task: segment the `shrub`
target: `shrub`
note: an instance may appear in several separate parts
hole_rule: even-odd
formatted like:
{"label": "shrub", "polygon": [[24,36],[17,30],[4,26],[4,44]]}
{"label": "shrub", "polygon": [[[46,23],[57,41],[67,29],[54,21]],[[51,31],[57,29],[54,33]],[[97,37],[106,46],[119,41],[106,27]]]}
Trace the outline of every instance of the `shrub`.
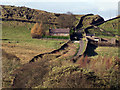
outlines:
{"label": "shrub", "polygon": [[119,80],[120,82],[120,76],[119,78],[120,73],[119,68],[120,70],[120,60],[117,56],[116,58],[114,57],[109,57],[105,56],[103,57],[99,56],[99,57],[92,59],[91,57],[91,59],[86,56],[87,57],[81,56],[81,58],[77,60],[77,62],[75,63],[79,64],[79,67],[82,68],[88,69],[93,71],[94,72],[101,78],[106,81],[104,82],[107,84],[104,84],[108,86],[106,87],[115,88],[120,88],[119,86],[120,84]]}
{"label": "shrub", "polygon": [[[44,83],[44,87],[49,88],[88,88],[99,87],[103,86],[103,84],[102,80],[98,79],[100,78],[98,77],[94,74],[94,72],[89,71],[85,69],[80,68],[77,66],[71,65],[67,65],[69,66],[54,67],[51,72],[50,72],[48,77],[46,81]],[[97,86],[98,85],[100,86]]]}

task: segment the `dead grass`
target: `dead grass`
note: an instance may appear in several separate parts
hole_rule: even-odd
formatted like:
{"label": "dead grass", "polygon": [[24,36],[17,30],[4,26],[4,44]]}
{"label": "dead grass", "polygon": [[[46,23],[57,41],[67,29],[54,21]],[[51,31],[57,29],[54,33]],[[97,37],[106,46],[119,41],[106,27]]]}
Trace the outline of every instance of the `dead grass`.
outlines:
{"label": "dead grass", "polygon": [[117,71],[117,67],[119,66],[119,63],[120,59],[117,57],[107,57],[109,56],[102,57],[100,56],[97,58],[92,59],[94,58],[88,58],[87,56],[83,57],[85,56],[81,56],[77,61],[76,63],[78,63],[80,68],[84,68],[93,70],[93,71],[102,75],[104,74],[102,73],[110,70],[114,68],[115,70],[115,67]]}
{"label": "dead grass", "polygon": [[2,44],[2,48],[6,51],[12,53],[21,59],[21,63],[23,63],[23,64],[28,62],[30,60],[35,56],[40,53],[43,53],[51,50],[52,49],[48,49],[41,47],[43,48],[33,47],[31,45],[31,47],[27,45],[23,46],[24,45],[11,44],[5,43],[7,44]]}
{"label": "dead grass", "polygon": [[3,79],[2,83],[2,87],[5,88],[10,88],[13,82],[13,79],[11,75],[12,74],[14,70],[18,69],[21,65],[20,63],[20,59],[16,56],[10,53],[8,53],[3,50],[2,51],[2,81]]}
{"label": "dead grass", "polygon": [[[36,45],[28,43],[8,43],[4,42],[3,44],[2,42],[2,49],[4,49],[6,51],[15,55],[19,58],[20,58],[21,63],[24,64],[28,62],[30,61],[28,60],[30,60],[35,56],[41,53],[49,52],[55,49],[55,48],[52,47],[53,46],[54,46],[55,42],[52,46],[51,44],[51,47],[50,47],[46,47],[45,45],[41,43],[40,45]],[[48,41],[46,44],[49,43]]]}

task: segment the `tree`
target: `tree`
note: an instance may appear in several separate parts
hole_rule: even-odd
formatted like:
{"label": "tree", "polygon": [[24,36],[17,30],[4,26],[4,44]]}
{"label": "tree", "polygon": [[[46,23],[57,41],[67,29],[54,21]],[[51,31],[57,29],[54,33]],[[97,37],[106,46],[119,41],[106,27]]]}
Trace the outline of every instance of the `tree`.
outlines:
{"label": "tree", "polygon": [[31,34],[32,38],[40,38],[44,35],[44,31],[42,21],[40,24],[38,23],[35,24],[31,30]]}

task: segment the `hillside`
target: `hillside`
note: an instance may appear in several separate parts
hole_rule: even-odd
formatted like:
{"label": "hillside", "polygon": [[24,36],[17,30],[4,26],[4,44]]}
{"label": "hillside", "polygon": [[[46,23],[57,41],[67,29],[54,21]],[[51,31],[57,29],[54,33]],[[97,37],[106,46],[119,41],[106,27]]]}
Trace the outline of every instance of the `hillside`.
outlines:
{"label": "hillside", "polygon": [[2,18],[11,19],[17,19],[26,20],[39,22],[42,21],[46,23],[48,22],[54,24],[58,24],[58,23],[60,16],[64,17],[68,16],[68,17],[71,15],[64,14],[60,14],[52,13],[44,11],[33,9],[25,7],[21,7],[11,6],[3,6],[2,4]]}
{"label": "hillside", "polygon": [[[111,37],[116,36],[117,39],[118,35],[118,22],[120,21],[120,17],[119,16],[115,18],[111,19],[107,21],[104,21],[104,20],[101,16],[92,14],[80,15],[76,15],[67,13],[65,14],[53,13],[40,10],[28,8],[29,7],[20,7],[4,5],[0,5],[2,6],[2,16],[3,26],[5,25],[4,29],[8,24],[13,23],[14,23],[14,21],[22,23],[26,23],[25,25],[28,23],[32,25],[32,26],[37,22],[43,22],[43,29],[45,33],[45,36],[49,35],[49,28],[76,28],[78,30],[87,30],[87,33],[95,34],[96,36],[103,37]],[[29,34],[32,27],[26,26],[27,28]],[[16,27],[16,24],[13,26]],[[24,27],[24,26],[23,24],[22,27]],[[12,25],[14,24],[10,24]]]}
{"label": "hillside", "polygon": [[118,38],[119,34],[118,31],[120,19],[120,17],[118,17],[105,21],[102,23],[98,25],[94,25],[88,28],[87,31],[92,34],[95,34],[96,36],[103,37],[112,37],[110,38],[114,37]]}
{"label": "hillside", "polygon": [[9,5],[1,5],[2,7],[2,20],[5,21],[12,21],[27,22],[33,23],[40,22],[42,21],[44,24],[44,31],[47,32],[48,32],[49,28],[72,28],[77,26],[79,30],[81,27],[81,26],[85,28],[86,27],[92,24],[98,23],[102,21],[104,21],[104,19],[98,15],[89,14],[87,15],[79,15],[67,14],[67,13],[65,14],[53,13],[40,10],[33,9],[25,7],[7,6]]}

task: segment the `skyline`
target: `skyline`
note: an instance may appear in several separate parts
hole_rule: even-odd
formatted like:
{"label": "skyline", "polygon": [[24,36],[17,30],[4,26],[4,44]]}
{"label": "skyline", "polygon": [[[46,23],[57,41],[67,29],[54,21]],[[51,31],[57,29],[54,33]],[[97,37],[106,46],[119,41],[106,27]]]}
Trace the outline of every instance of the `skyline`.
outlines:
{"label": "skyline", "polygon": [[117,2],[118,0],[113,1],[111,0],[107,1],[109,0],[97,0],[99,1],[91,0],[69,0],[69,3],[68,0],[64,1],[64,0],[59,1],[53,0],[29,0],[29,3],[28,0],[24,1],[25,0],[16,0],[18,1],[13,0],[11,1],[13,2],[9,2],[12,0],[7,0],[2,1],[0,0],[0,4],[3,5],[8,5],[21,6],[30,7],[28,8],[43,10],[48,12],[59,13],[64,13],[68,12],[68,11],[73,13],[74,14],[87,14],[91,13],[96,15],[97,14],[101,16],[106,20],[117,16],[118,14],[118,2]]}

